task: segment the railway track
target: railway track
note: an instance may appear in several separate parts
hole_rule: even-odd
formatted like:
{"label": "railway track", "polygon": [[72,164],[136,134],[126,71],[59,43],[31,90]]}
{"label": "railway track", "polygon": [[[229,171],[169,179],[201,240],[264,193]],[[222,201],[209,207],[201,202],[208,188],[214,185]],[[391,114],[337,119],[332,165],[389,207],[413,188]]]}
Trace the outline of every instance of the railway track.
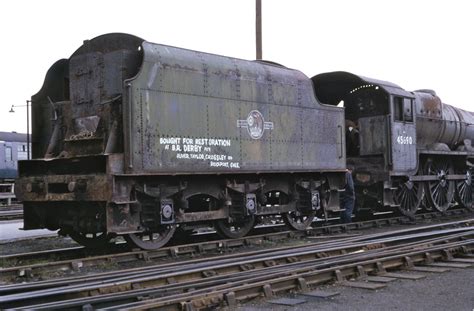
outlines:
{"label": "railway track", "polygon": [[22,204],[12,204],[10,205],[4,205],[0,206],[0,221],[6,220],[21,219],[23,218],[23,208]]}
{"label": "railway track", "polygon": [[[77,271],[110,265],[122,265],[133,262],[140,261],[150,262],[170,258],[189,258],[204,255],[221,254],[245,247],[258,247],[264,245],[279,243],[294,239],[335,239],[334,234],[346,233],[353,231],[400,224],[409,223],[413,221],[405,217],[393,217],[366,221],[356,222],[348,224],[333,224],[311,228],[305,231],[282,231],[285,227],[279,225],[280,232],[273,232],[275,228],[262,227],[261,230],[255,230],[253,235],[247,236],[239,239],[225,240],[218,239],[217,235],[210,233],[192,237],[196,243],[190,244],[179,244],[168,247],[150,251],[140,250],[131,250],[124,244],[118,244],[108,249],[90,250],[80,247],[57,249],[45,251],[0,256],[2,282],[7,282],[16,279],[21,281],[25,279],[35,279],[43,277],[52,272],[66,273],[72,271]],[[440,219],[447,216],[439,213],[418,214],[416,221],[419,223],[425,220]],[[457,209],[448,212],[450,218],[469,215],[469,210]],[[444,224],[440,226],[451,226],[465,223],[463,221]]]}
{"label": "railway track", "polygon": [[15,204],[5,205],[0,205],[0,210],[3,211],[12,210],[16,210],[23,209],[23,205],[18,203],[13,203]]}
{"label": "railway track", "polygon": [[168,308],[166,310],[201,309],[224,305],[235,306],[237,302],[260,296],[271,297],[276,293],[292,290],[307,290],[314,286],[332,281],[347,282],[349,278],[359,277],[369,279],[371,274],[402,278],[405,276],[392,272],[398,269],[405,268],[417,270],[432,268],[441,261],[449,261],[466,266],[474,263],[473,259],[458,258],[462,256],[469,256],[474,248],[474,228],[472,219],[462,222],[434,225],[360,236],[353,236],[331,241],[284,247],[221,256],[213,258],[198,259],[104,273],[88,276],[6,286],[0,287],[0,308],[55,309],[90,309],[94,308],[109,309],[125,308],[135,310]]}

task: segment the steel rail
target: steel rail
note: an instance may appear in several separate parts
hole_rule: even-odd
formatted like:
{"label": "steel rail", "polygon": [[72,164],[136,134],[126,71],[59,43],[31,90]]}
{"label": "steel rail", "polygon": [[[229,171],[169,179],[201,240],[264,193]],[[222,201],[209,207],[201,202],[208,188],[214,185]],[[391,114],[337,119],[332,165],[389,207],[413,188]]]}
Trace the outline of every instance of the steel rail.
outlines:
{"label": "steel rail", "polygon": [[15,210],[23,210],[23,204],[19,204],[15,203],[14,204],[6,205],[0,205],[0,211]]}
{"label": "steel rail", "polygon": [[[267,257],[262,259],[266,262],[279,260],[278,264],[284,264],[288,258],[288,254],[292,256],[289,258],[297,258],[293,261],[296,262],[304,258],[298,258],[295,256],[303,256],[308,254],[307,249],[302,252],[295,254],[295,252],[280,254],[276,256]],[[112,282],[114,287],[118,284],[127,284],[132,281],[136,283],[141,282],[153,281],[153,285],[157,284],[156,276],[148,276],[150,277],[129,280],[125,279],[115,279]],[[175,282],[182,280],[177,278],[183,272],[174,272],[159,276],[162,280],[158,283],[161,285],[166,285],[171,277]],[[261,260],[253,258],[246,261],[237,263],[238,264],[233,263],[234,267],[233,271],[241,271],[241,267],[247,265],[255,265],[256,260]],[[209,272],[209,266],[199,266],[201,267],[190,266],[194,269],[185,271],[186,274],[192,274],[195,278],[197,274],[201,274],[207,268]],[[219,274],[226,269],[230,268],[225,264],[213,262],[212,267],[213,274]],[[104,291],[111,290],[110,284],[99,283],[95,290]],[[471,231],[465,234],[472,235],[473,231],[468,228],[462,228],[454,230],[444,230],[443,233],[465,231],[469,230]],[[78,288],[73,288],[69,287],[64,290],[60,290],[62,295],[68,293],[69,297],[73,292],[78,290]],[[31,298],[32,293],[28,293],[28,297],[20,295],[11,295],[9,299],[26,299]],[[46,296],[54,294],[54,290],[48,290],[36,293],[37,296]],[[90,283],[85,287],[79,287],[80,290],[92,291],[94,290]],[[326,261],[330,259],[322,257],[315,260],[321,260]],[[391,239],[392,242],[400,242],[400,238],[394,239],[396,240]],[[354,251],[354,245],[349,246],[349,250]],[[365,244],[363,243],[357,247],[363,249]],[[425,233],[426,234],[420,235],[425,237],[430,235]],[[414,239],[410,236],[405,239]],[[268,268],[264,265],[263,263],[262,268]],[[433,243],[432,239],[427,242]],[[187,266],[182,269],[189,269]],[[327,249],[322,250],[327,252]],[[445,241],[446,237],[442,240]],[[161,271],[162,273],[166,271]]]}
{"label": "steel rail", "polygon": [[[206,308],[226,301],[228,305],[235,306],[236,302],[263,295],[271,296],[278,292],[292,290],[304,290],[309,286],[336,280],[344,281],[349,277],[357,277],[364,274],[398,268],[416,263],[430,262],[433,260],[443,258],[447,252],[462,251],[463,247],[474,245],[474,240],[469,240],[400,254],[382,257],[327,267],[315,266],[298,271],[294,270],[250,278],[240,281],[229,282],[220,286],[207,287],[193,291],[189,291],[183,294],[170,295],[166,297],[119,305],[119,307],[129,310],[142,310],[166,307],[169,310],[179,310],[188,305],[195,309]],[[104,310],[113,310],[116,306],[101,309]]]}
{"label": "steel rail", "polygon": [[18,210],[12,209],[14,210],[0,210],[0,221],[8,220],[19,219],[23,218],[23,210]]}
{"label": "steel rail", "polygon": [[[33,256],[37,260],[44,260],[49,256],[55,256],[46,252],[39,252],[16,255],[9,255],[0,257],[0,261],[5,268],[0,268],[3,281],[16,277],[35,275],[52,271],[61,271],[76,270],[101,264],[113,262],[117,264],[121,263],[134,261],[142,259],[146,261],[161,258],[184,256],[192,256],[212,251],[218,253],[233,248],[264,243],[266,241],[274,241],[295,238],[300,238],[324,233],[325,232],[336,232],[342,228],[345,230],[366,228],[367,225],[380,227],[381,223],[386,224],[393,224],[394,220],[401,221],[404,217],[393,219],[389,218],[342,225],[334,225],[323,227],[312,228],[305,231],[286,231],[261,235],[249,236],[239,239],[210,241],[208,242],[174,246],[151,251],[137,250],[130,252],[117,252],[117,250],[105,251],[108,255],[92,256],[85,258],[80,258],[28,265],[15,265],[19,262],[26,261]],[[76,255],[88,255],[87,251],[83,248],[74,248],[71,252]],[[465,211],[463,210],[452,210],[457,211],[454,215],[459,215],[459,211]],[[62,249],[61,252],[65,252],[68,249]],[[433,213],[428,219],[437,214]],[[427,214],[420,214],[425,215],[425,219]]]}
{"label": "steel rail", "polygon": [[[62,261],[36,265],[15,267],[0,269],[2,273],[2,278],[11,278],[17,275],[28,274],[27,270],[31,273],[39,271],[47,271],[64,269],[66,270],[73,266],[77,271],[81,267],[89,267],[94,265],[90,263],[119,263],[142,259],[149,260],[153,257],[153,252],[139,251],[128,253],[121,253],[114,255],[105,255],[69,261]],[[337,245],[341,243],[348,242],[362,241],[373,238],[378,237],[419,232],[432,230],[438,228],[457,226],[463,226],[474,223],[474,219],[466,219],[468,220],[457,221],[420,227],[398,230],[387,232],[351,237],[340,240],[328,242],[322,242],[314,245],[333,243]],[[250,237],[242,241],[244,245],[258,244],[254,239],[261,239],[263,242],[268,236],[266,235],[260,236]],[[36,283],[37,288],[52,287],[55,282],[48,281]],[[170,256],[180,253],[177,249],[168,248]],[[205,248],[205,245],[194,245],[182,246],[186,248],[190,247],[193,248],[201,246]],[[217,241],[225,246],[227,241]],[[295,232],[284,232],[290,236]],[[207,245],[213,245],[213,242],[208,242]],[[105,273],[106,278],[111,273]],[[270,237],[274,236],[279,234],[271,234]],[[272,251],[273,250],[263,251],[263,253]],[[231,257],[241,255],[228,255]],[[79,277],[79,282],[84,278]],[[95,277],[99,277],[104,274],[100,274]],[[307,233],[311,234],[311,230]],[[0,293],[2,291],[0,286]],[[292,248],[290,245],[288,248]]]}
{"label": "steel rail", "polygon": [[[208,278],[204,278],[200,281],[190,280],[182,284],[171,284],[160,286],[160,288],[155,290],[145,289],[138,289],[133,292],[110,294],[99,297],[89,297],[47,304],[28,306],[35,309],[80,306],[89,303],[106,303],[112,301],[117,301],[134,297],[144,297],[151,294],[158,295],[162,295],[167,294],[167,298],[162,298],[156,301],[159,305],[154,304],[145,308],[167,305],[178,298],[180,303],[194,297],[193,293],[207,294],[210,289],[213,293],[217,290],[225,290],[229,292],[229,284],[236,285],[236,282],[244,283],[261,282],[271,277],[279,278],[283,275],[290,275],[313,272],[316,269],[328,269],[335,265],[341,269],[348,265],[372,263],[374,262],[378,263],[397,256],[401,258],[415,253],[423,253],[426,258],[428,254],[441,249],[451,249],[474,243],[472,239],[468,241],[452,242],[436,246],[424,247],[420,250],[412,249],[393,251],[387,251],[382,254],[361,255],[356,253],[351,255],[346,254],[344,258],[328,261],[328,259],[322,258],[317,259],[308,266],[308,263],[290,262],[287,267],[277,266],[279,265],[267,267],[261,271],[247,270],[237,272],[239,276],[225,275],[217,275]],[[179,287],[183,287],[179,290],[187,292],[183,294],[168,295],[171,293],[176,292]],[[114,306],[122,308],[134,308],[134,304]],[[440,257],[429,255],[430,260]],[[361,272],[359,267],[357,273]],[[192,288],[194,292],[189,292]]]}
{"label": "steel rail", "polygon": [[[343,254],[348,251],[349,243],[357,250],[369,247],[373,250],[380,247],[380,244],[393,243],[394,245],[414,239],[416,239],[449,233],[461,232],[454,238],[465,236],[464,232],[471,229],[462,228],[439,231],[435,233],[411,235],[367,242],[360,244],[354,244],[354,239],[348,239],[342,241],[327,243],[316,243],[309,246],[295,247],[280,248],[277,250],[267,250],[249,253],[243,253],[221,257],[213,262],[213,265],[218,264],[232,263],[237,258],[247,257],[252,256],[253,261],[260,258],[269,259],[264,257],[271,252],[272,260],[280,256],[285,257],[290,253],[292,258],[308,255],[312,257],[315,251],[319,251],[322,257],[334,256],[334,252]],[[95,282],[107,280],[114,277],[113,282],[122,281],[126,278],[135,277],[138,275],[154,273],[163,273],[173,271],[175,272],[185,270],[192,266],[193,268],[206,267],[210,258],[202,259],[162,265],[148,267],[123,270],[119,271],[120,279],[116,278],[116,272],[109,272],[96,275],[92,278]],[[28,291],[63,286],[69,286],[90,281],[91,276],[84,276],[71,279],[69,278],[56,280],[31,283],[24,283],[17,285],[7,285],[0,288],[0,294],[6,294],[14,292]],[[424,243],[437,243],[444,242],[447,238],[440,237],[424,240]],[[405,243],[403,247],[409,247],[411,243]],[[318,249],[320,245],[326,247],[323,249]],[[391,248],[386,246],[385,249]],[[415,241],[414,243],[420,243]]]}
{"label": "steel rail", "polygon": [[[413,223],[413,220],[405,216],[399,216],[397,217],[382,218],[349,223],[351,224],[334,224],[326,225],[310,228],[306,231],[291,231],[290,236],[299,237],[307,236],[309,234],[315,235],[345,232],[353,230],[368,229],[375,227],[381,227],[387,225]],[[0,261],[3,265],[12,266],[22,262],[26,262],[29,260],[42,261],[40,260],[48,261],[51,257],[65,259],[74,258],[84,253],[84,247],[80,247],[62,248],[64,249],[5,255],[0,256]],[[255,235],[258,238],[260,234],[253,235],[244,237],[239,239],[210,241],[206,247],[198,247],[204,243],[183,245],[179,247],[181,245],[175,245],[157,250],[153,251],[142,251],[149,253],[156,258],[161,257],[167,257],[169,252],[178,246],[182,254],[190,254],[202,252],[229,247],[240,246]],[[429,220],[446,217],[472,215],[473,213],[467,209],[452,209],[444,213],[436,212],[417,214],[414,221]],[[281,233],[274,233],[274,237],[277,238],[279,234],[287,234],[288,230]],[[223,243],[223,247],[221,248],[219,243]],[[106,250],[112,252],[113,248]],[[94,255],[93,253],[89,253],[89,249],[87,254]],[[123,249],[118,249],[123,252]]]}
{"label": "steel rail", "polygon": [[[106,263],[119,263],[139,260],[143,259],[148,261],[156,257],[154,253],[158,252],[161,258],[161,250],[156,251],[139,251],[98,256],[73,260],[74,261],[63,261],[32,265],[28,266],[23,266],[0,269],[3,278],[11,278],[17,275],[33,274],[45,273],[54,270],[58,271],[71,269],[78,270],[82,267],[89,267],[95,264]],[[333,243],[339,243],[361,241],[377,237],[401,234],[407,234],[411,232],[416,232],[427,231],[438,228],[457,226],[464,226],[474,223],[474,219],[463,220],[426,226],[392,231],[390,232],[372,234],[361,236],[350,237]],[[222,241],[208,242],[204,244],[194,244],[167,248],[165,251],[169,254],[168,256],[174,257],[187,251],[198,248],[208,249],[209,245],[219,247],[224,250],[228,248],[228,243],[236,243],[232,240],[228,241]],[[266,240],[276,236],[291,236],[296,232],[290,231],[291,232],[277,233],[267,235],[248,237],[241,240],[242,245],[247,245],[258,244]],[[38,288],[52,286],[45,284],[50,282],[45,282],[41,283],[37,283]],[[310,230],[306,232],[310,236],[313,232]],[[230,255],[229,259],[240,255]],[[219,245],[214,244],[219,242]],[[327,242],[321,242],[327,244]]]}

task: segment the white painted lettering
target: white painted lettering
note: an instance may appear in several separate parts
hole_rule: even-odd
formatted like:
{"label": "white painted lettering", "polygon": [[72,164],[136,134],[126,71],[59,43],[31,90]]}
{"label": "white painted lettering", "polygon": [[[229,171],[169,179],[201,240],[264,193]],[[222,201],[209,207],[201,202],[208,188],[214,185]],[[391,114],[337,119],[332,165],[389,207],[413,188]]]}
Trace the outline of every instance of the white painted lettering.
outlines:
{"label": "white painted lettering", "polygon": [[229,167],[229,162],[222,162],[210,161],[210,166],[213,167]]}
{"label": "white painted lettering", "polygon": [[194,145],[184,145],[183,148],[184,146],[184,151],[187,152],[201,152],[202,148],[202,146]]}
{"label": "white painted lettering", "polygon": [[215,148],[222,152],[224,147],[231,147],[232,143],[231,139],[205,138],[168,137],[161,137],[159,140],[160,145],[163,145],[163,149],[169,152],[176,152],[176,159],[192,160],[197,161],[202,161],[206,163],[211,167],[217,167],[239,169],[241,164],[238,162],[232,162],[234,157],[226,154],[217,154],[213,153],[213,147],[222,147],[220,148]]}
{"label": "white painted lettering", "polygon": [[160,140],[160,144],[180,144],[181,142],[181,138],[165,138],[161,137]]}

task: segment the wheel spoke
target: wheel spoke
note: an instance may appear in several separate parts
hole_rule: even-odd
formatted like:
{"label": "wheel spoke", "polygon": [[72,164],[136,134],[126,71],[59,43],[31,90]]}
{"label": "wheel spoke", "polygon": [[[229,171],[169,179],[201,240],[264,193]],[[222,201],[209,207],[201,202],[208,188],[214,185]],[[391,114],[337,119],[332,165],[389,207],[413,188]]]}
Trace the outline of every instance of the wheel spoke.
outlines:
{"label": "wheel spoke", "polygon": [[229,219],[219,219],[215,221],[214,226],[218,234],[226,238],[239,238],[245,236],[253,227],[255,223],[255,216],[246,216],[244,218],[229,222]]}
{"label": "wheel spoke", "polygon": [[308,228],[311,224],[312,223],[315,216],[315,212],[310,212],[306,214],[300,214],[297,212],[289,212],[282,215],[283,219],[286,225],[292,229],[297,230],[304,230]]}
{"label": "wheel spoke", "polygon": [[472,180],[472,173],[469,169],[465,171],[458,171],[457,174],[465,174],[465,179],[456,181],[456,202],[463,207],[470,209],[474,209],[473,205]]}
{"label": "wheel spoke", "polygon": [[128,243],[136,247],[147,250],[152,250],[157,249],[165,245],[172,237],[176,229],[176,225],[162,225],[156,232],[150,231],[139,233],[128,234],[124,236]]}
{"label": "wheel spoke", "polygon": [[454,193],[457,192],[457,188],[454,182],[446,178],[450,175],[454,173],[452,162],[441,159],[437,160],[429,159],[425,162],[424,169],[424,174],[437,177],[438,180],[426,182],[425,186],[426,192],[427,202],[430,206],[430,207],[442,212],[447,210],[450,207],[454,197]]}
{"label": "wheel spoke", "polygon": [[412,217],[414,216],[421,202],[422,196],[422,190],[415,184],[409,181],[398,184],[394,197],[399,207],[398,207],[401,213],[407,216]]}

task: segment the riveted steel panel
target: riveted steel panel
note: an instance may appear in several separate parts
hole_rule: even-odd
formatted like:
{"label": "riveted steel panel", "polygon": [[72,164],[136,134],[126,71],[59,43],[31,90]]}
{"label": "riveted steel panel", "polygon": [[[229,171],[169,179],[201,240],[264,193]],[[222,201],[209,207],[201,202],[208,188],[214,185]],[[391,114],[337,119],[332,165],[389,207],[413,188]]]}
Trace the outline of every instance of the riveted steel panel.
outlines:
{"label": "riveted steel panel", "polygon": [[397,172],[412,172],[417,169],[418,161],[418,156],[416,146],[416,129],[415,124],[411,123],[397,122],[393,122],[391,127],[392,155],[392,160],[393,164],[392,171]]}
{"label": "riveted steel panel", "polygon": [[445,144],[452,150],[456,150],[459,145],[463,145],[465,139],[471,140],[471,145],[474,141],[474,117],[473,113],[442,103],[441,99],[438,97],[434,91],[426,90],[422,90],[414,92],[416,98],[415,103],[417,128],[418,146],[421,149],[431,149],[432,146],[440,143]]}
{"label": "riveted steel panel", "polygon": [[300,171],[337,170],[345,167],[343,134],[337,135],[343,128],[344,117],[342,109],[319,104],[314,96],[311,80],[298,71],[260,62],[247,61],[145,42],[143,46],[144,60],[139,74],[129,82],[126,109],[130,114],[125,121],[127,145],[132,149],[127,150],[128,172],[153,174],[170,173],[241,172],[258,170],[262,172],[291,170]]}
{"label": "riveted steel panel", "polygon": [[[344,129],[343,125],[344,119],[343,115],[325,107],[318,109],[303,109],[301,112],[301,120],[300,125],[302,132],[302,156],[303,166],[310,166],[319,165],[326,169],[331,169],[332,162],[339,161],[345,157],[345,151],[343,147],[345,144]],[[317,148],[307,148],[310,146],[317,146]]]}
{"label": "riveted steel panel", "polygon": [[388,116],[382,115],[383,116],[365,117],[358,119],[359,128],[360,148],[360,156],[375,155],[383,155],[387,147],[387,143],[388,133],[387,126],[389,118]]}
{"label": "riveted steel panel", "polygon": [[101,92],[103,85],[103,81],[104,77],[103,72],[103,54],[96,52],[76,56],[71,58],[69,63],[70,75],[70,87],[72,106],[72,117],[77,118],[90,115],[90,111],[93,111],[93,105],[99,103],[101,99]]}

